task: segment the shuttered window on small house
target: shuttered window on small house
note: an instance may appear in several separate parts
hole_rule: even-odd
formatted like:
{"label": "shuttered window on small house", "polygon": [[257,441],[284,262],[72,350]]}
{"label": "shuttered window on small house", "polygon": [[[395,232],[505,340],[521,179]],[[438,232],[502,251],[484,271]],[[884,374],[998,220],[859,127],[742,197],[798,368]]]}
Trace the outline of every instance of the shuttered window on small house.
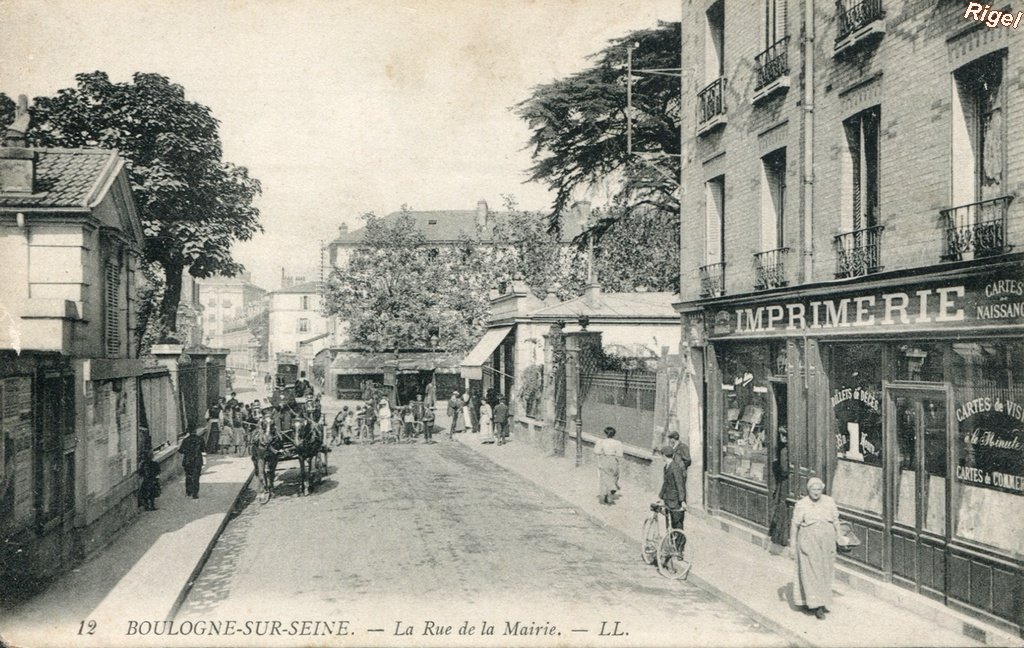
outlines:
{"label": "shuttered window on small house", "polygon": [[119,302],[120,284],[120,268],[118,263],[108,262],[105,267],[104,288],[104,333],[105,349],[107,357],[116,357],[120,351],[121,340],[120,329],[120,306]]}

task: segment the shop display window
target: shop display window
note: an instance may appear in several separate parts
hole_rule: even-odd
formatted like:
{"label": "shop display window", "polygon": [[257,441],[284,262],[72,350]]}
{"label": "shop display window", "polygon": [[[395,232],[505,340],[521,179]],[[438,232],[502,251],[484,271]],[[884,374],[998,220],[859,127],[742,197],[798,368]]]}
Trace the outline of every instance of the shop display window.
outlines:
{"label": "shop display window", "polygon": [[882,398],[882,344],[831,344],[829,371],[831,405],[834,418],[835,452],[835,467],[831,495],[838,503],[848,507],[879,515],[882,511],[883,479],[883,447],[881,408]]}
{"label": "shop display window", "polygon": [[897,343],[891,346],[894,367],[893,376],[895,380],[921,382],[942,383],[944,379],[943,372],[944,344],[913,342]]}
{"label": "shop display window", "polygon": [[762,345],[732,345],[719,352],[719,362],[722,375],[723,418],[721,470],[723,474],[763,483],[767,481],[767,440],[770,412],[769,384],[767,379],[769,372],[769,348]]}
{"label": "shop display window", "polygon": [[952,506],[956,536],[1019,554],[1024,553],[1024,341],[994,339],[982,341],[959,341],[952,344],[952,373],[955,426],[954,461],[955,477]]}

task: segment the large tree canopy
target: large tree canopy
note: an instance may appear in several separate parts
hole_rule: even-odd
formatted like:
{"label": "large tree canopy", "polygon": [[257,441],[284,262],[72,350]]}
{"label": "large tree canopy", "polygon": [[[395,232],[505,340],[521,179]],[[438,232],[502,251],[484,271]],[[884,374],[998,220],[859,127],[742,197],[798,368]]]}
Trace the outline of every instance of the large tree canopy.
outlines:
{"label": "large tree canopy", "polygon": [[[127,160],[127,168],[145,232],[147,260],[158,264],[165,276],[158,315],[169,330],[175,330],[184,269],[201,279],[216,274],[232,276],[243,268],[231,257],[233,243],[246,240],[262,230],[254,200],[262,189],[246,168],[223,161],[218,121],[207,106],[186,99],[183,87],[158,74],[136,73],[130,83],[112,83],[106,73],[100,71],[76,75],[77,87],[60,90],[54,97],[37,97],[31,110],[30,142],[37,146],[72,147],[95,147],[117,149]],[[0,100],[0,118],[6,102]]]}
{"label": "large tree canopy", "polygon": [[[652,206],[666,213],[678,215],[679,137],[680,79],[678,73],[658,74],[641,70],[678,70],[680,63],[680,23],[668,23],[653,29],[635,31],[611,41],[607,47],[591,57],[594,65],[578,73],[534,88],[531,97],[514,107],[517,114],[527,121],[532,132],[530,143],[534,163],[531,169],[531,180],[546,183],[555,193],[553,215],[555,224],[571,205],[575,191],[600,183],[612,182],[625,217],[639,206]],[[627,47],[633,48],[633,57],[633,133],[633,152],[676,155],[659,157],[655,166],[627,153]]]}

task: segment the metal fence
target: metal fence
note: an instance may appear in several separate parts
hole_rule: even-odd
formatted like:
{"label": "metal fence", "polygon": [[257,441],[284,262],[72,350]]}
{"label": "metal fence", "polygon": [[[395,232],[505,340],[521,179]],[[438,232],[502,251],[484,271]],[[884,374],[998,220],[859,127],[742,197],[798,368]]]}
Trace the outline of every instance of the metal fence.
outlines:
{"label": "metal fence", "polygon": [[606,425],[616,428],[616,438],[625,444],[641,448],[650,448],[654,442],[656,391],[656,373],[644,371],[607,371],[596,371],[588,380],[588,388],[581,392],[584,399],[582,423],[585,432],[601,437]]}

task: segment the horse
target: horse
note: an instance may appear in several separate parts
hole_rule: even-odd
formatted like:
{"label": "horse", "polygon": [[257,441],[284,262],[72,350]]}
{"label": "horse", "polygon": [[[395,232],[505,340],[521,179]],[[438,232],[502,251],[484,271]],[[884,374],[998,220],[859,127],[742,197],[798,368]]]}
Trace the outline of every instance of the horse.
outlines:
{"label": "horse", "polygon": [[323,467],[321,455],[325,454],[327,450],[323,443],[323,432],[320,424],[303,416],[294,419],[292,440],[295,447],[295,453],[298,460],[300,476],[300,495],[309,495],[315,486],[314,475],[319,478]]}
{"label": "horse", "polygon": [[250,441],[251,449],[251,457],[256,471],[259,496],[261,503],[266,503],[274,494],[274,482],[280,444],[280,438],[275,429],[272,418],[268,416],[262,419],[253,431]]}

